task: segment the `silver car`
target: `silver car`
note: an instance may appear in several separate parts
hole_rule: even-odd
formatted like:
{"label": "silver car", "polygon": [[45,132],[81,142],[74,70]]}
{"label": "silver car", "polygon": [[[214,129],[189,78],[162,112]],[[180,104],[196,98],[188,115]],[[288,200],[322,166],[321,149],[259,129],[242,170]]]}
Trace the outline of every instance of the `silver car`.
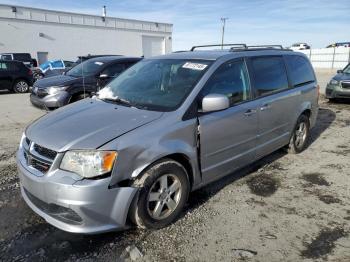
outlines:
{"label": "silver car", "polygon": [[231,49],[216,51],[198,51],[194,48],[188,52],[179,52],[143,60],[128,69],[98,93],[96,97],[83,100],[48,114],[28,126],[23,135],[17,155],[18,170],[23,198],[32,209],[49,223],[65,231],[81,233],[97,233],[127,228],[132,222],[143,228],[161,228],[173,222],[181,213],[190,192],[239,169],[282,147],[287,147],[291,153],[298,153],[306,148],[311,128],[315,125],[318,109],[318,88],[314,72],[308,60],[303,54],[277,47],[236,45]]}

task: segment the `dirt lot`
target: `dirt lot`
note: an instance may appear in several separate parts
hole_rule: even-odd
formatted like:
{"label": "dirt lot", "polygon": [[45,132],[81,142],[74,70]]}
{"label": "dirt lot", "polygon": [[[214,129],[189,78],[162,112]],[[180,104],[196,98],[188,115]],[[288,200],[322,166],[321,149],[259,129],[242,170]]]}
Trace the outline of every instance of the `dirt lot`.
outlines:
{"label": "dirt lot", "polygon": [[255,261],[350,261],[350,203],[350,102],[343,101],[332,105],[321,98],[317,125],[312,131],[312,140],[308,149],[300,155],[289,155],[281,150],[248,167],[191,194],[188,205],[181,218],[174,224],[164,229],[156,231],[145,231],[137,229],[94,236],[85,236],[66,233],[49,225],[28,208],[20,196],[14,156],[21,134],[27,123],[45,113],[30,106],[26,95],[0,94],[0,261],[44,261],[48,260],[67,261],[75,261],[79,259],[85,261],[122,261],[139,256],[141,251],[143,261],[238,261],[242,260]]}

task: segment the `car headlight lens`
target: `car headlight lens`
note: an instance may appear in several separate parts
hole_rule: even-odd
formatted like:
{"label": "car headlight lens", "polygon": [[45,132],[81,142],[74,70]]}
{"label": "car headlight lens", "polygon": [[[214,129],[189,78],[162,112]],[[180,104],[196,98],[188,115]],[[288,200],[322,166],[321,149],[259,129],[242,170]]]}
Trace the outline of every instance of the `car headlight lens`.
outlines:
{"label": "car headlight lens", "polygon": [[50,86],[47,90],[48,94],[53,95],[59,93],[61,91],[65,90],[66,87],[64,86],[61,87],[57,86],[52,86],[51,88]]}
{"label": "car headlight lens", "polygon": [[340,82],[334,79],[331,79],[330,84],[333,85],[338,85],[339,83]]}
{"label": "car headlight lens", "polygon": [[117,152],[113,151],[67,151],[64,156],[59,167],[64,170],[69,171],[76,173],[81,176],[87,178],[91,178],[103,175],[111,171],[117,157]]}

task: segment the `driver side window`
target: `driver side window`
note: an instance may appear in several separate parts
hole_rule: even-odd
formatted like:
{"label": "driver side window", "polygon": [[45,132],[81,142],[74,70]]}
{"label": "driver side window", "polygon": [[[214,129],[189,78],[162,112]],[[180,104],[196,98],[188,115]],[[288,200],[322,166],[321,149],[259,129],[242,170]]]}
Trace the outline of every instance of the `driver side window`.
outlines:
{"label": "driver side window", "polygon": [[220,94],[225,95],[229,98],[230,106],[237,104],[250,99],[250,88],[249,79],[246,66],[244,60],[236,60],[224,64],[219,67],[213,74],[206,84],[204,88],[202,93],[202,97],[203,97],[209,94]]}

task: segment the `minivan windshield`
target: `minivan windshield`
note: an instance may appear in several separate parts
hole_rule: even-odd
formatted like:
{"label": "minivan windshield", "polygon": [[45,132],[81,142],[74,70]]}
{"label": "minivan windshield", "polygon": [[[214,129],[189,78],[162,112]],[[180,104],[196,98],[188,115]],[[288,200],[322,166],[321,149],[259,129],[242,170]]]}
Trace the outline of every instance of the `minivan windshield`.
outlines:
{"label": "minivan windshield", "polygon": [[93,59],[94,60],[88,60],[75,66],[66,73],[66,75],[74,77],[77,77],[88,76],[96,74],[104,64],[104,62]]}
{"label": "minivan windshield", "polygon": [[212,61],[202,60],[190,60],[168,59],[148,59],[139,62],[127,70],[101,90],[98,95],[100,99],[119,102],[147,110],[162,111],[172,111],[178,108],[192,90],[195,85],[210,65]]}

